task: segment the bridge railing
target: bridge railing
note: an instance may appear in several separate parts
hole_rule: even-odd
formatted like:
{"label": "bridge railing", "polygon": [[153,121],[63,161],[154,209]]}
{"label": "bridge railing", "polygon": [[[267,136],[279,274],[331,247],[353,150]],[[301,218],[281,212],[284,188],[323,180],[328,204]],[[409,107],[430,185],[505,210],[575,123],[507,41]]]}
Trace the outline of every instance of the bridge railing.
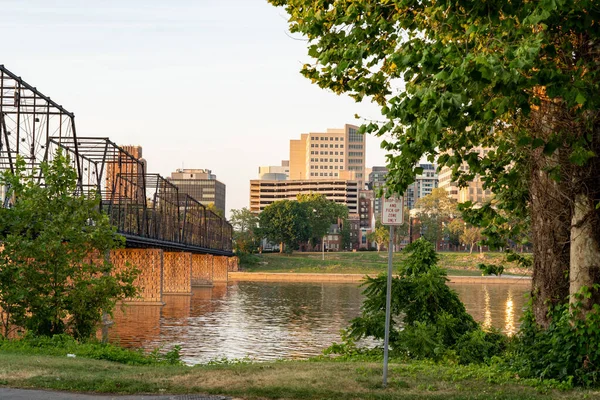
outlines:
{"label": "bridge railing", "polygon": [[106,138],[79,137],[70,139],[60,138],[49,138],[50,149],[54,151],[59,147],[69,152],[73,159],[78,159],[77,164],[82,166],[79,188],[86,194],[92,191],[102,195],[102,207],[119,233],[138,238],[141,242],[146,239],[155,244],[163,243],[166,247],[170,243],[201,251],[219,250],[225,252],[232,252],[232,227],[228,222],[185,193],[181,193],[178,187],[160,175],[146,173],[146,163]]}

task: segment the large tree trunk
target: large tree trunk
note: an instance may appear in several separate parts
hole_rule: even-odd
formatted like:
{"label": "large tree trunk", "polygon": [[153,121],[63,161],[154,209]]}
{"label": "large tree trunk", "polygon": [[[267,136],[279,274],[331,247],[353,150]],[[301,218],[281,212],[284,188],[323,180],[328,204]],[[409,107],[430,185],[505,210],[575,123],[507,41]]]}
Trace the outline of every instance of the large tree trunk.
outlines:
{"label": "large tree trunk", "polygon": [[[544,155],[543,150],[539,148],[531,153],[530,194],[531,235],[533,246],[532,309],[536,322],[543,327],[547,327],[550,321],[548,313],[549,307],[565,302],[569,293],[570,227],[571,223],[570,184],[568,177],[570,168],[567,148],[559,148],[550,156]],[[562,105],[557,101],[546,100],[538,107],[532,109],[531,118],[531,128],[533,136],[548,142],[555,132],[561,131],[564,111]],[[548,174],[554,168],[560,168],[564,178],[557,181]],[[545,92],[541,89],[540,96],[544,96]]]}
{"label": "large tree trunk", "polygon": [[[575,294],[579,292],[583,287],[587,287],[591,289],[593,284],[600,282],[600,251],[598,237],[599,218],[593,199],[582,193],[576,194],[571,228],[570,269],[570,299],[571,303],[577,301]],[[592,290],[592,297],[583,302],[584,310],[589,310],[592,304],[598,300],[598,294]]]}

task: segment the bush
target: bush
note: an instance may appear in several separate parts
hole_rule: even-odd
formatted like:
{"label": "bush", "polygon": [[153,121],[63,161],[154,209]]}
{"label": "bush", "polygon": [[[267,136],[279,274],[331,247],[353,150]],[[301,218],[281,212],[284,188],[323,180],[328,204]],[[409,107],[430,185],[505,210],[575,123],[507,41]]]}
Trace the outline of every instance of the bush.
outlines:
{"label": "bush", "polygon": [[[472,317],[466,311],[456,292],[446,285],[447,279],[445,270],[437,266],[438,256],[432,244],[422,238],[408,246],[404,251],[410,253],[400,266],[399,277],[392,278],[392,320],[390,330],[390,346],[395,354],[416,358],[427,358],[439,360],[455,347],[463,335],[479,329]],[[384,274],[374,278],[367,278],[363,284],[365,297],[362,307],[361,316],[353,320],[347,335],[355,341],[365,337],[373,337],[381,340],[384,336],[385,306],[387,278]]]}
{"label": "bush", "polygon": [[513,349],[514,355],[512,362],[514,368],[522,377],[532,377],[544,380],[557,380],[572,385],[597,386],[600,382],[600,305],[594,303],[590,311],[584,312],[583,304],[600,290],[599,285],[595,285],[591,288],[583,288],[581,292],[575,295],[576,301],[572,304],[563,304],[555,307],[551,312],[552,317],[549,327],[544,329],[536,324],[531,308],[527,310],[523,318],[520,333]]}
{"label": "bush", "polygon": [[492,357],[501,355],[506,350],[508,339],[506,336],[495,330],[488,332],[479,329],[470,332],[462,336],[458,341],[456,345],[456,355],[460,364],[464,364],[481,363],[489,361]]}

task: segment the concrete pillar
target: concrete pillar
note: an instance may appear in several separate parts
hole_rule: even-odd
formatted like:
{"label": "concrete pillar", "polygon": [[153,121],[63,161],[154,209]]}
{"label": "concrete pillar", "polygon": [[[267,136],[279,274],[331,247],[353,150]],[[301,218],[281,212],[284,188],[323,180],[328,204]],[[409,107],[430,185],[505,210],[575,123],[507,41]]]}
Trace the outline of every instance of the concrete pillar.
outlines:
{"label": "concrete pillar", "polygon": [[192,286],[201,286],[212,285],[213,279],[213,255],[207,254],[192,254]]}
{"label": "concrete pillar", "polygon": [[139,297],[125,299],[129,302],[156,304],[162,304],[163,282],[163,251],[159,249],[117,249],[110,251],[110,260],[114,267],[114,271],[117,272],[124,270],[128,265],[136,267],[140,272],[138,278],[134,281],[134,285],[140,288]]}
{"label": "concrete pillar", "polygon": [[237,272],[239,269],[239,258],[236,256],[232,256],[234,257],[228,257],[228,272]]}
{"label": "concrete pillar", "polygon": [[213,282],[227,282],[228,278],[228,265],[227,256],[214,256],[213,265]]}
{"label": "concrete pillar", "polygon": [[163,275],[164,279],[163,288],[163,293],[166,295],[191,295],[191,280],[192,254],[184,252],[164,252],[164,271]]}

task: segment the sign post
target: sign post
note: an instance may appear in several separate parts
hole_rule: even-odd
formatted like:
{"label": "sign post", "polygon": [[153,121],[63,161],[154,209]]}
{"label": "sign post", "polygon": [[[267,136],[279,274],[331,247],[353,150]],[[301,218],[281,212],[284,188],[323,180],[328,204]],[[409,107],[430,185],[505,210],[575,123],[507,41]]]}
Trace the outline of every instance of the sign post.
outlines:
{"label": "sign post", "polygon": [[386,303],[385,326],[384,349],[383,380],[383,387],[387,387],[388,357],[389,337],[391,313],[391,295],[393,250],[394,236],[394,226],[403,224],[403,197],[393,197],[387,198],[382,199],[383,206],[382,219],[382,224],[390,226],[390,234],[388,250],[388,263],[387,280]]}

